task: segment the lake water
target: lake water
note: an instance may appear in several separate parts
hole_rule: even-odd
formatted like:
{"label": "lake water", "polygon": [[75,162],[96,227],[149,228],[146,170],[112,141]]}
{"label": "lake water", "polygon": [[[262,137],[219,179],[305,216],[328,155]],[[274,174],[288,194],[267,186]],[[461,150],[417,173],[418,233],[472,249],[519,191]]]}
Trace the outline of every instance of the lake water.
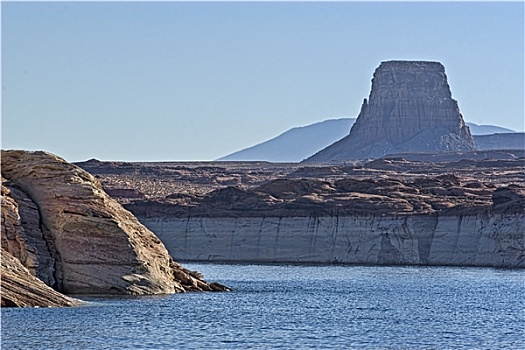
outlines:
{"label": "lake water", "polygon": [[235,289],[232,293],[196,293],[134,298],[82,298],[91,302],[86,306],[73,308],[37,309],[2,309],[2,349],[369,349],[525,349],[525,320],[524,271],[472,268],[269,265],[191,264],[186,262],[185,267],[203,272],[207,280],[221,282]]}

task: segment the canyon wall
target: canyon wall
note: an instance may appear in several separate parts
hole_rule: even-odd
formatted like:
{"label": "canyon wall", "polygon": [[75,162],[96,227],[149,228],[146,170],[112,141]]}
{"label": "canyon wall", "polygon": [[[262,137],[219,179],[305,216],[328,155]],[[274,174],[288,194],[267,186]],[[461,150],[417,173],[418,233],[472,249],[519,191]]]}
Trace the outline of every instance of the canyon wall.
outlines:
{"label": "canyon wall", "polygon": [[247,163],[200,164],[158,163],[123,164],[93,161],[83,164],[101,180],[105,187],[122,195],[118,200],[160,238],[175,259],[185,260],[246,262],[392,264],[524,267],[525,245],[525,181],[523,152],[507,152],[499,151],[463,154],[405,155],[419,159],[390,158],[376,160],[362,164],[314,165]]}
{"label": "canyon wall", "polygon": [[436,265],[504,267],[508,268],[525,267],[525,214],[502,214],[478,213],[478,214],[454,216],[424,215],[398,216],[353,215],[338,217],[223,217],[213,218],[199,217],[177,218],[141,218],[142,222],[162,240],[170,253],[175,259],[193,261],[266,262],[297,263],[333,263],[395,265]]}

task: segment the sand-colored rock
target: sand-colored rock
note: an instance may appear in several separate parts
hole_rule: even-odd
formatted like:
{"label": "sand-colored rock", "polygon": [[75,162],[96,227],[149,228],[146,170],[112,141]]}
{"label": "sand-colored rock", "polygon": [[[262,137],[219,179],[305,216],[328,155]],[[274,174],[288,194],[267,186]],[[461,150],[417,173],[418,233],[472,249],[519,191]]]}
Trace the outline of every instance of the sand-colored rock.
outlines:
{"label": "sand-colored rock", "polygon": [[82,304],[81,300],[74,299],[57,292],[30,273],[28,269],[23,266],[19,260],[2,248],[0,254],[0,273],[1,277],[0,290],[0,306],[5,307],[50,307],[77,306]]}
{"label": "sand-colored rock", "polygon": [[[188,291],[198,291],[219,289],[216,285],[212,286],[201,280],[201,275],[189,271],[173,261],[161,241],[115,200],[107,195],[97,179],[82,169],[46,152],[2,151],[2,176],[7,179],[11,187],[22,191],[38,209],[42,238],[47,246],[54,261],[52,276],[54,280],[52,287],[61,292],[79,294],[164,294]],[[16,204],[11,199],[4,201],[10,205],[5,210],[12,218],[3,225],[8,248],[21,257],[25,254],[23,247],[11,242],[22,242],[26,225],[17,220]],[[35,257],[23,261],[30,261],[29,265],[35,265]],[[13,191],[4,190],[6,196]]]}
{"label": "sand-colored rock", "polygon": [[47,241],[52,242],[52,240],[44,238],[40,222],[40,216],[38,208],[34,202],[22,191],[11,182],[2,177],[2,246],[16,258],[35,276],[42,280],[47,286],[55,286],[55,263],[56,253],[54,246],[50,246]]}

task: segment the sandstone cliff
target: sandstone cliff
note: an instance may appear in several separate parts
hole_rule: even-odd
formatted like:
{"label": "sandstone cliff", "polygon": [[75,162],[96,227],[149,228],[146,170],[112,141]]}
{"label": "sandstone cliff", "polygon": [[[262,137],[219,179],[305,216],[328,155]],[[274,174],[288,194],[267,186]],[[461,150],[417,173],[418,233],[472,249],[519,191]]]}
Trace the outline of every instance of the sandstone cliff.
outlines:
{"label": "sandstone cliff", "polygon": [[183,214],[172,207],[137,203],[130,206],[148,228],[156,232],[174,258],[186,260],[264,262],[350,263],[357,264],[482,266],[516,268],[525,268],[525,188],[517,185],[496,187],[477,182],[463,183],[460,178],[450,175],[417,179],[410,183],[404,183],[398,180],[343,179],[333,182],[301,179],[275,180],[252,191],[229,187],[214,191],[197,206]]}
{"label": "sandstone cliff", "polygon": [[2,196],[2,246],[28,268],[30,272],[58,291],[77,294],[163,294],[188,291],[203,291],[222,290],[227,289],[219,284],[207,284],[199,273],[190,271],[173,261],[161,241],[138,221],[133,215],[105,193],[98,180],[84,170],[46,152],[2,151],[2,175],[3,179]]}
{"label": "sandstone cliff", "polygon": [[369,98],[364,100],[360,113],[348,136],[320,151],[305,161],[312,162],[323,162],[337,160],[377,158],[389,154],[408,152],[446,152],[474,150],[474,143],[468,127],[464,122],[457,103],[452,97],[443,66],[437,62],[411,61],[390,61],[382,63],[375,71]]}
{"label": "sandstone cliff", "polygon": [[82,164],[99,177],[103,185],[112,189],[126,188],[129,196],[118,199],[149,228],[156,233],[176,259],[206,261],[395,264],[525,267],[525,160],[523,151],[485,151],[469,153],[437,154],[433,163],[421,161],[426,157],[410,154],[411,160],[396,158],[380,159],[365,163],[335,165],[251,163],[192,163],[128,163],[118,167],[115,163],[89,162]]}
{"label": "sandstone cliff", "polygon": [[478,214],[451,216],[427,215],[415,215],[387,216],[370,214],[297,217],[230,217],[146,218],[142,219],[146,226],[158,233],[172,255],[182,260],[270,263],[330,263],[392,265],[480,266],[489,267],[525,268],[524,214]]}

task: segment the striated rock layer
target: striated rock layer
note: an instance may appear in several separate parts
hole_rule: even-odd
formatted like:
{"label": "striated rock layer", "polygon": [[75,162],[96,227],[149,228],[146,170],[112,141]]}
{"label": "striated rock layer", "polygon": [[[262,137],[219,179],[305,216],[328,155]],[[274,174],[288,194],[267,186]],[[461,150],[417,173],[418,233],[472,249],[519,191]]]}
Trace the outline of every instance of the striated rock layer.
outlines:
{"label": "striated rock layer", "polygon": [[340,165],[249,163],[222,163],[220,167],[213,163],[130,163],[88,162],[81,164],[98,177],[104,186],[124,195],[118,199],[162,240],[175,259],[201,261],[334,263],[482,266],[514,268],[525,268],[525,155],[523,151],[493,151],[456,154],[436,154],[429,163],[428,155],[407,154],[412,160],[397,158],[380,159],[365,163]]}
{"label": "striated rock layer", "polygon": [[77,306],[82,304],[81,300],[74,299],[66,296],[54,290],[45,284],[31,273],[19,260],[2,248],[0,255],[0,273],[1,277],[0,290],[0,306],[5,307],[48,307]]}
{"label": "striated rock layer", "polygon": [[2,196],[2,246],[28,268],[31,273],[60,292],[79,294],[166,294],[175,292],[225,290],[220,284],[207,284],[199,273],[190,271],[173,261],[162,242],[116,201],[107,195],[98,181],[92,175],[54,155],[44,152],[2,151],[2,175],[3,179]]}
{"label": "striated rock layer", "polygon": [[183,260],[273,262],[342,263],[392,265],[444,265],[525,268],[525,188],[517,185],[495,188],[479,182],[462,183],[454,175],[444,175],[436,178],[422,178],[410,183],[388,180],[364,180],[342,179],[334,183],[311,180],[277,180],[257,188],[252,192],[230,187],[214,191],[201,202],[200,207],[192,208],[183,218],[174,211],[169,215],[166,207],[138,203],[133,206],[142,222],[159,236],[173,256]]}
{"label": "striated rock layer", "polygon": [[172,255],[182,260],[257,262],[338,263],[388,265],[484,266],[513,268],[525,266],[524,214],[506,215],[499,214],[493,215],[489,214],[449,216],[428,215],[402,216],[385,216],[369,214],[363,215],[292,217],[255,217],[207,218],[203,217],[185,218],[151,218],[143,219],[144,224],[159,235]]}
{"label": "striated rock layer", "polygon": [[375,70],[369,99],[364,100],[360,113],[348,136],[320,151],[306,160],[310,162],[322,162],[339,160],[378,158],[385,155],[406,152],[449,152],[474,150],[474,143],[468,127],[464,122],[457,103],[452,97],[443,65],[438,62],[414,61],[388,61],[383,63]]}

